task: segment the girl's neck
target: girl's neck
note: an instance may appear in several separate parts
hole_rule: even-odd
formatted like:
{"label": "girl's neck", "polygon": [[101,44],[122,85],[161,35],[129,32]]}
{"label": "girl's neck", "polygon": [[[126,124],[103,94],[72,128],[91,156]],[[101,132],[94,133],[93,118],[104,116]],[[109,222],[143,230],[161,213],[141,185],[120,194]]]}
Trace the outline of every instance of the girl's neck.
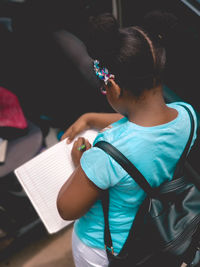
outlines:
{"label": "girl's neck", "polygon": [[162,92],[162,88],[163,87],[159,86],[155,88],[150,90],[146,90],[139,98],[135,99],[133,99],[132,104],[130,100],[130,105],[128,111],[128,119],[132,122],[141,126],[148,127],[150,127],[167,123],[173,120],[177,117],[178,113],[175,109],[170,108],[166,105]]}

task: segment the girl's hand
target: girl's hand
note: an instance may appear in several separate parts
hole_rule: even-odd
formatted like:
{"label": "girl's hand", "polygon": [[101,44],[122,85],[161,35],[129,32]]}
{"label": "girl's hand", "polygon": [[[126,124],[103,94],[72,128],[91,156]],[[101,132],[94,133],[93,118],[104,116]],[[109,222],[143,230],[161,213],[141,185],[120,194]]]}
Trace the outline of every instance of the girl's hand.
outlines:
{"label": "girl's hand", "polygon": [[75,137],[83,131],[87,130],[88,129],[95,129],[100,130],[106,127],[112,123],[122,118],[123,117],[121,114],[117,113],[85,113],[76,120],[65,132],[61,138],[61,140],[62,140],[68,137],[67,142],[67,143],[71,143]]}
{"label": "girl's hand", "polygon": [[82,137],[80,137],[74,142],[73,147],[71,152],[72,160],[76,168],[80,163],[80,159],[82,155],[84,152],[85,151],[91,148],[91,145],[88,140]]}
{"label": "girl's hand", "polygon": [[61,140],[62,140],[66,138],[68,138],[67,141],[68,144],[72,142],[75,137],[76,136],[83,131],[89,129],[89,126],[87,122],[87,115],[85,114],[81,116],[65,131],[66,132],[62,135]]}

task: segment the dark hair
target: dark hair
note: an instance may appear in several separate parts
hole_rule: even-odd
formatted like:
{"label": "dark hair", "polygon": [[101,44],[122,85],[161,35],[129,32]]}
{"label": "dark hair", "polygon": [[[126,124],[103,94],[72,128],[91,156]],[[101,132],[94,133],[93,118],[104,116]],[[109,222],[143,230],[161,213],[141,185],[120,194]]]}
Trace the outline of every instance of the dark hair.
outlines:
{"label": "dark hair", "polygon": [[89,21],[89,42],[87,45],[88,51],[92,58],[99,60],[102,65],[108,68],[109,72],[115,75],[115,79],[119,86],[123,89],[131,90],[134,95],[140,95],[144,89],[150,89],[156,85],[162,83],[166,59],[165,43],[176,23],[176,19],[173,15],[159,11],[149,13],[145,17],[143,23],[139,26],[124,28],[120,28],[116,19],[110,13],[101,14],[95,17],[91,17]]}

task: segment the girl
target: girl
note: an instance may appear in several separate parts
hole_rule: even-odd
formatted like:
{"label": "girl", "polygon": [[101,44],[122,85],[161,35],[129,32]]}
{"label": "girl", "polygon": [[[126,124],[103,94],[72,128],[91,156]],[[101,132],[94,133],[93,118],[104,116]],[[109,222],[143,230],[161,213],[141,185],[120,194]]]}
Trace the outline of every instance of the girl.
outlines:
{"label": "girl", "polygon": [[[163,97],[162,87],[163,75],[166,59],[166,55],[163,41],[170,29],[174,24],[174,18],[167,14],[154,13],[146,18],[146,27],[132,27],[121,29],[112,15],[108,14],[103,14],[91,19],[90,39],[91,43],[87,46],[92,57],[98,58],[94,62],[94,70],[96,74],[103,82],[102,92],[106,95],[108,102],[117,113],[106,114],[88,113],[81,116],[65,133],[62,139],[68,137],[68,143],[81,131],[90,128],[105,129],[99,133],[94,142],[105,140],[109,142],[121,151],[138,169],[152,186],[155,187],[172,178],[176,164],[187,142],[190,132],[190,120],[187,111],[177,103],[166,104]],[[109,220],[114,252],[118,254],[125,241],[132,223],[139,208],[145,197],[145,193],[122,168],[108,155],[96,147],[91,147],[88,141],[80,137],[74,144],[72,151],[72,156],[76,169],[60,190],[57,201],[58,210],[62,218],[66,220],[75,220],[72,242],[73,253],[75,265],[79,267],[98,266],[108,266],[108,261],[104,247],[104,219],[100,198],[102,191],[109,188],[110,199],[109,214]],[[184,104],[189,107],[195,118],[194,111],[190,104]],[[84,144],[86,152],[77,149]],[[165,32],[161,32],[160,25],[164,26]],[[197,138],[195,134],[193,141]],[[152,33],[151,26],[154,30]]]}

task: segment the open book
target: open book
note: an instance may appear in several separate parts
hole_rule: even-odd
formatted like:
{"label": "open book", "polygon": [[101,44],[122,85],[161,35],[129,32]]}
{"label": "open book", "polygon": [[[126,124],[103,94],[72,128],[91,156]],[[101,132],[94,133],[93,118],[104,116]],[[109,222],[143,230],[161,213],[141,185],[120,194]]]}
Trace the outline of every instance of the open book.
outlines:
{"label": "open book", "polygon": [[[56,202],[59,191],[64,183],[69,177],[74,170],[74,166],[71,157],[71,151],[73,144],[67,144],[66,139],[59,142],[41,153],[17,168],[14,172],[23,188],[41,219],[47,230],[50,234],[54,233],[60,230],[72,222],[73,221],[66,221],[61,218],[57,210]],[[92,144],[98,132],[94,130],[89,130],[79,135],[86,138]]]}

